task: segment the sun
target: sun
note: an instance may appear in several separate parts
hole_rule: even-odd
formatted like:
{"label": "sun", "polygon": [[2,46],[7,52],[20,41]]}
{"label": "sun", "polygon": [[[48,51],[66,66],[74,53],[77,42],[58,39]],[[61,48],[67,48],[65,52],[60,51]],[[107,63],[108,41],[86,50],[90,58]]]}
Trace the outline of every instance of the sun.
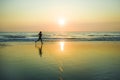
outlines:
{"label": "sun", "polygon": [[65,23],[65,19],[64,18],[60,18],[58,21],[59,25],[63,26]]}

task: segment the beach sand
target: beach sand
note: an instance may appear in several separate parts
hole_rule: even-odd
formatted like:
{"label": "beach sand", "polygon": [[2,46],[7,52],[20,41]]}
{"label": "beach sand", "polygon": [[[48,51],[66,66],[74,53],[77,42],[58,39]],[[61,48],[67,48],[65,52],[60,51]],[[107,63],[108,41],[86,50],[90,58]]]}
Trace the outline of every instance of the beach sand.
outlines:
{"label": "beach sand", "polygon": [[38,42],[37,41],[36,46],[34,42],[1,42],[0,45],[0,77],[1,79],[0,80],[82,80],[108,80],[120,80],[120,75],[119,77],[120,71],[120,46],[120,42],[110,41],[112,42],[102,41],[87,41],[79,42],[81,41],[71,42],[67,42],[62,41],[58,42],[44,42],[44,44],[42,46],[40,42]]}

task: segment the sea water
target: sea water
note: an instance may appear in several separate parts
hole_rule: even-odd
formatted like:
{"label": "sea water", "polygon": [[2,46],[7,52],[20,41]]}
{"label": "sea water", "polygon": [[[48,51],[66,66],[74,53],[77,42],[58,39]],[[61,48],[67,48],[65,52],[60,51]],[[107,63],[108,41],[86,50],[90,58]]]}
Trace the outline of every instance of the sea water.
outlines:
{"label": "sea water", "polygon": [[[120,32],[43,32],[43,36],[42,37],[44,41],[59,41],[60,39],[64,40],[63,39],[67,41],[120,41]],[[7,42],[11,41],[15,42],[13,41],[19,41],[17,42],[22,41],[20,42],[24,41],[29,42],[29,41],[33,41],[37,40],[38,36],[38,33],[36,32],[0,32],[0,42]]]}
{"label": "sea water", "polygon": [[42,45],[40,42],[34,43],[34,41],[38,39],[38,33],[36,32],[1,32],[0,35],[0,80],[120,80],[120,75],[119,77],[120,71],[120,32],[68,32],[61,33],[51,32],[43,32],[42,40],[44,41]]}

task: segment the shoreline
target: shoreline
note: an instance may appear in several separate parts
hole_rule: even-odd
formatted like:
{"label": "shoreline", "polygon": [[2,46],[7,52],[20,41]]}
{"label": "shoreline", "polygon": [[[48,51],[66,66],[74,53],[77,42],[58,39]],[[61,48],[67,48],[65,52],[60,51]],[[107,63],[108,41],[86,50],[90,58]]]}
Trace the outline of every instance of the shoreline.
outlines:
{"label": "shoreline", "polygon": [[[43,44],[46,44],[46,43],[58,43],[58,42],[61,42],[61,41],[66,43],[119,43],[120,44],[120,41],[64,41],[64,40],[59,40],[59,41],[48,41],[48,42],[43,42]],[[19,44],[20,45],[21,44],[22,45],[22,44],[35,44],[35,42],[34,41],[32,42],[31,40],[30,42],[26,42],[27,41],[23,42],[23,41],[20,41],[18,42],[18,41],[15,42],[15,41],[14,42],[0,42],[0,46],[7,46],[7,44],[13,45],[12,44]],[[39,41],[37,42],[38,43],[40,44],[41,42]],[[21,44],[21,43],[23,43]]]}

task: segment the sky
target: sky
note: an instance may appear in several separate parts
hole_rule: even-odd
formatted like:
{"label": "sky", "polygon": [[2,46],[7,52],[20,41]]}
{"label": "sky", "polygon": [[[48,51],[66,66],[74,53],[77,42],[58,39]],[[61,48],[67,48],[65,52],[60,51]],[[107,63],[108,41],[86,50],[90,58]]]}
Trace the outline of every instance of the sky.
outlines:
{"label": "sky", "polygon": [[110,32],[115,31],[119,32],[120,30],[120,0],[0,0],[0,32],[16,32],[39,31],[99,31],[103,32],[106,31]]}

